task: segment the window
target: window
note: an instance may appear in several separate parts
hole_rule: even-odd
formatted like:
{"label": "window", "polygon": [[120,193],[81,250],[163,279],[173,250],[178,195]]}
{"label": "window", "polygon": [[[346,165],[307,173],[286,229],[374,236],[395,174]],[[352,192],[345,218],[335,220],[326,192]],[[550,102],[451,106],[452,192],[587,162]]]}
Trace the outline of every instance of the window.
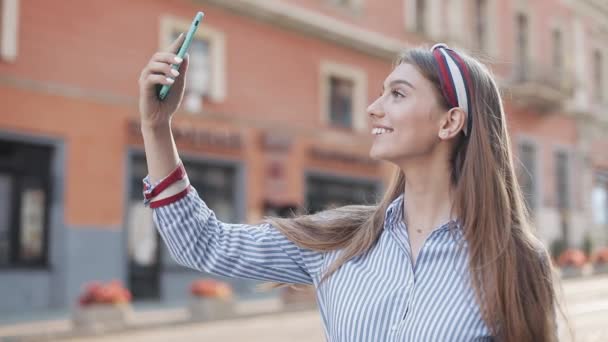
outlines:
{"label": "window", "polygon": [[377,185],[374,181],[364,182],[353,182],[348,180],[319,176],[307,176],[307,190],[306,199],[308,212],[313,213],[327,209],[350,204],[368,204],[373,203],[376,195]]}
{"label": "window", "polygon": [[570,208],[570,199],[571,197],[569,185],[569,172],[568,167],[569,163],[568,159],[568,154],[563,151],[559,151],[555,153],[555,161],[556,183],[557,207],[560,209],[566,209]]}
{"label": "window", "polygon": [[536,148],[532,143],[524,142],[519,144],[519,158],[521,162],[519,170],[519,182],[521,186],[527,207],[533,215],[536,208],[537,198],[537,164],[536,166],[537,154]]}
{"label": "window", "polygon": [[480,51],[486,51],[488,47],[487,46],[487,39],[488,29],[487,25],[488,21],[488,0],[476,0],[475,13],[475,36],[477,48]]}
{"label": "window", "polygon": [[416,32],[421,33],[425,33],[426,31],[426,13],[427,9],[426,5],[427,5],[425,0],[415,0],[415,12],[416,16],[415,27]]}
{"label": "window", "polygon": [[601,51],[597,48],[593,53],[593,83],[594,98],[596,102],[602,102],[604,99],[603,95],[604,91],[603,72],[604,72],[603,67],[603,57]]}
{"label": "window", "polygon": [[608,172],[603,172],[599,171],[595,173],[593,189],[591,195],[592,200],[591,201],[593,216],[593,222],[598,225],[608,225]]}
{"label": "window", "polygon": [[529,25],[528,18],[524,13],[519,13],[516,17],[516,61],[518,69],[518,77],[521,79],[525,79],[528,68],[529,48]]}
{"label": "window", "polygon": [[14,61],[17,56],[17,42],[18,20],[19,16],[18,12],[19,6],[19,0],[0,0],[0,59],[7,61]]}
{"label": "window", "polygon": [[336,63],[324,62],[321,66],[321,85],[322,117],[323,121],[332,127],[347,129],[364,130],[368,124],[365,116],[366,96],[366,78],[364,72],[357,68]]}
{"label": "window", "polygon": [[562,72],[563,68],[563,39],[561,30],[557,29],[554,29],[552,35],[553,46],[552,60],[552,64],[554,72],[558,73]]}
{"label": "window", "polygon": [[352,80],[333,76],[330,79],[330,101],[329,105],[330,109],[330,125],[345,128],[352,128],[354,82]]}
{"label": "window", "polygon": [[[188,51],[190,58],[186,81],[186,87],[184,97],[184,107],[191,112],[198,112],[202,110],[202,98],[210,96],[210,84],[212,71],[211,67],[209,41],[197,38],[194,38]],[[172,40],[176,39],[180,32],[173,32]]]}
{"label": "window", "polygon": [[[188,52],[190,57],[187,78],[186,91],[184,97],[184,107],[187,111],[194,112],[200,112],[203,108],[204,101],[208,101],[219,102],[224,100],[226,91],[225,78],[225,41],[223,33],[202,23],[194,37]],[[169,45],[179,34],[188,30],[190,22],[172,17],[164,17],[161,22],[161,36],[163,40],[161,44],[164,47]]]}
{"label": "window", "polygon": [[38,267],[47,265],[47,253],[48,217],[51,192],[50,175],[50,168],[53,151],[51,147],[16,142],[4,140],[0,140],[0,267]]}
{"label": "window", "polygon": [[337,6],[345,9],[356,10],[360,10],[362,5],[363,0],[330,0],[331,3]]}

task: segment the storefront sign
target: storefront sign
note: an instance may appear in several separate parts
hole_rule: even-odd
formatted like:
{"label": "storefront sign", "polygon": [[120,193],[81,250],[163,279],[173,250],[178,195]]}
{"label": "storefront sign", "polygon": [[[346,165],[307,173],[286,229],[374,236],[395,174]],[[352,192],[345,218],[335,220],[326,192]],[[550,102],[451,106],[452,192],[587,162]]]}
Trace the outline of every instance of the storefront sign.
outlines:
{"label": "storefront sign", "polygon": [[[172,126],[172,130],[175,141],[198,146],[202,145],[236,149],[241,148],[242,144],[242,140],[240,135],[236,133],[220,132],[191,127]],[[129,131],[131,135],[141,136],[140,122],[136,121],[131,121],[129,124]]]}
{"label": "storefront sign", "polygon": [[357,164],[367,166],[375,166],[378,162],[372,159],[356,155],[341,152],[325,150],[318,148],[312,148],[310,153],[312,157],[321,160],[340,162],[352,164]]}

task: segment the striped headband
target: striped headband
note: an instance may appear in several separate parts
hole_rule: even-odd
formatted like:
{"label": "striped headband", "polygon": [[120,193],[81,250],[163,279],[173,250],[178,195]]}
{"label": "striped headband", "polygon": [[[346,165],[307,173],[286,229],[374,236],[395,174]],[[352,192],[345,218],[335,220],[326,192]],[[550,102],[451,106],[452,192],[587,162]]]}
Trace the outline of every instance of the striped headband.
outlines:
{"label": "striped headband", "polygon": [[441,43],[433,46],[431,51],[438,65],[441,89],[444,96],[451,108],[459,107],[463,109],[467,116],[467,124],[464,130],[464,134],[468,135],[472,126],[472,117],[470,109],[471,99],[471,81],[469,72],[462,58],[456,52],[449,48],[446,44]]}

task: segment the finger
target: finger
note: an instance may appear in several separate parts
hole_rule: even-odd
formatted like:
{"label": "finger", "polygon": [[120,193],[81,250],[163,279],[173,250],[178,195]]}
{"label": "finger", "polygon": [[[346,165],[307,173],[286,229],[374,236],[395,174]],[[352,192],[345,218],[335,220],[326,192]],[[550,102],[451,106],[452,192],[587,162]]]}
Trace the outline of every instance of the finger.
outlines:
{"label": "finger", "polygon": [[179,67],[179,70],[180,76],[176,77],[174,87],[177,89],[181,89],[184,87],[187,70],[189,63],[189,54],[186,54],[184,60]]}
{"label": "finger", "polygon": [[148,89],[155,88],[156,85],[172,85],[175,81],[171,78],[169,78],[163,75],[151,74],[144,80],[143,84],[144,88]]}
{"label": "finger", "polygon": [[182,32],[169,46],[164,52],[177,53],[179,48],[182,44],[184,40],[185,35]]}
{"label": "finger", "polygon": [[172,53],[163,52],[159,52],[155,54],[154,54],[150,61],[150,63],[155,62],[159,62],[169,64],[177,64],[181,63],[181,60],[177,59],[177,55],[176,55]]}
{"label": "finger", "polygon": [[171,78],[177,77],[180,73],[179,71],[175,69],[170,65],[166,63],[156,62],[152,62],[148,65],[147,72],[150,74],[159,74],[164,75],[167,77],[173,77]]}

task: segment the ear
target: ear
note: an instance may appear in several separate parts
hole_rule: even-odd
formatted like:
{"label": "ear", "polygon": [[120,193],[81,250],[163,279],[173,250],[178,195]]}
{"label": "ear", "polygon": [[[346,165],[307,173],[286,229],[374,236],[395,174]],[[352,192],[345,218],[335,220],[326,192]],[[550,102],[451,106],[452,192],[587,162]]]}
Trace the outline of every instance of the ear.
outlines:
{"label": "ear", "polygon": [[448,140],[458,135],[461,131],[464,132],[464,128],[466,123],[466,114],[462,108],[456,107],[445,112],[441,121],[438,133],[439,138],[443,140]]}

